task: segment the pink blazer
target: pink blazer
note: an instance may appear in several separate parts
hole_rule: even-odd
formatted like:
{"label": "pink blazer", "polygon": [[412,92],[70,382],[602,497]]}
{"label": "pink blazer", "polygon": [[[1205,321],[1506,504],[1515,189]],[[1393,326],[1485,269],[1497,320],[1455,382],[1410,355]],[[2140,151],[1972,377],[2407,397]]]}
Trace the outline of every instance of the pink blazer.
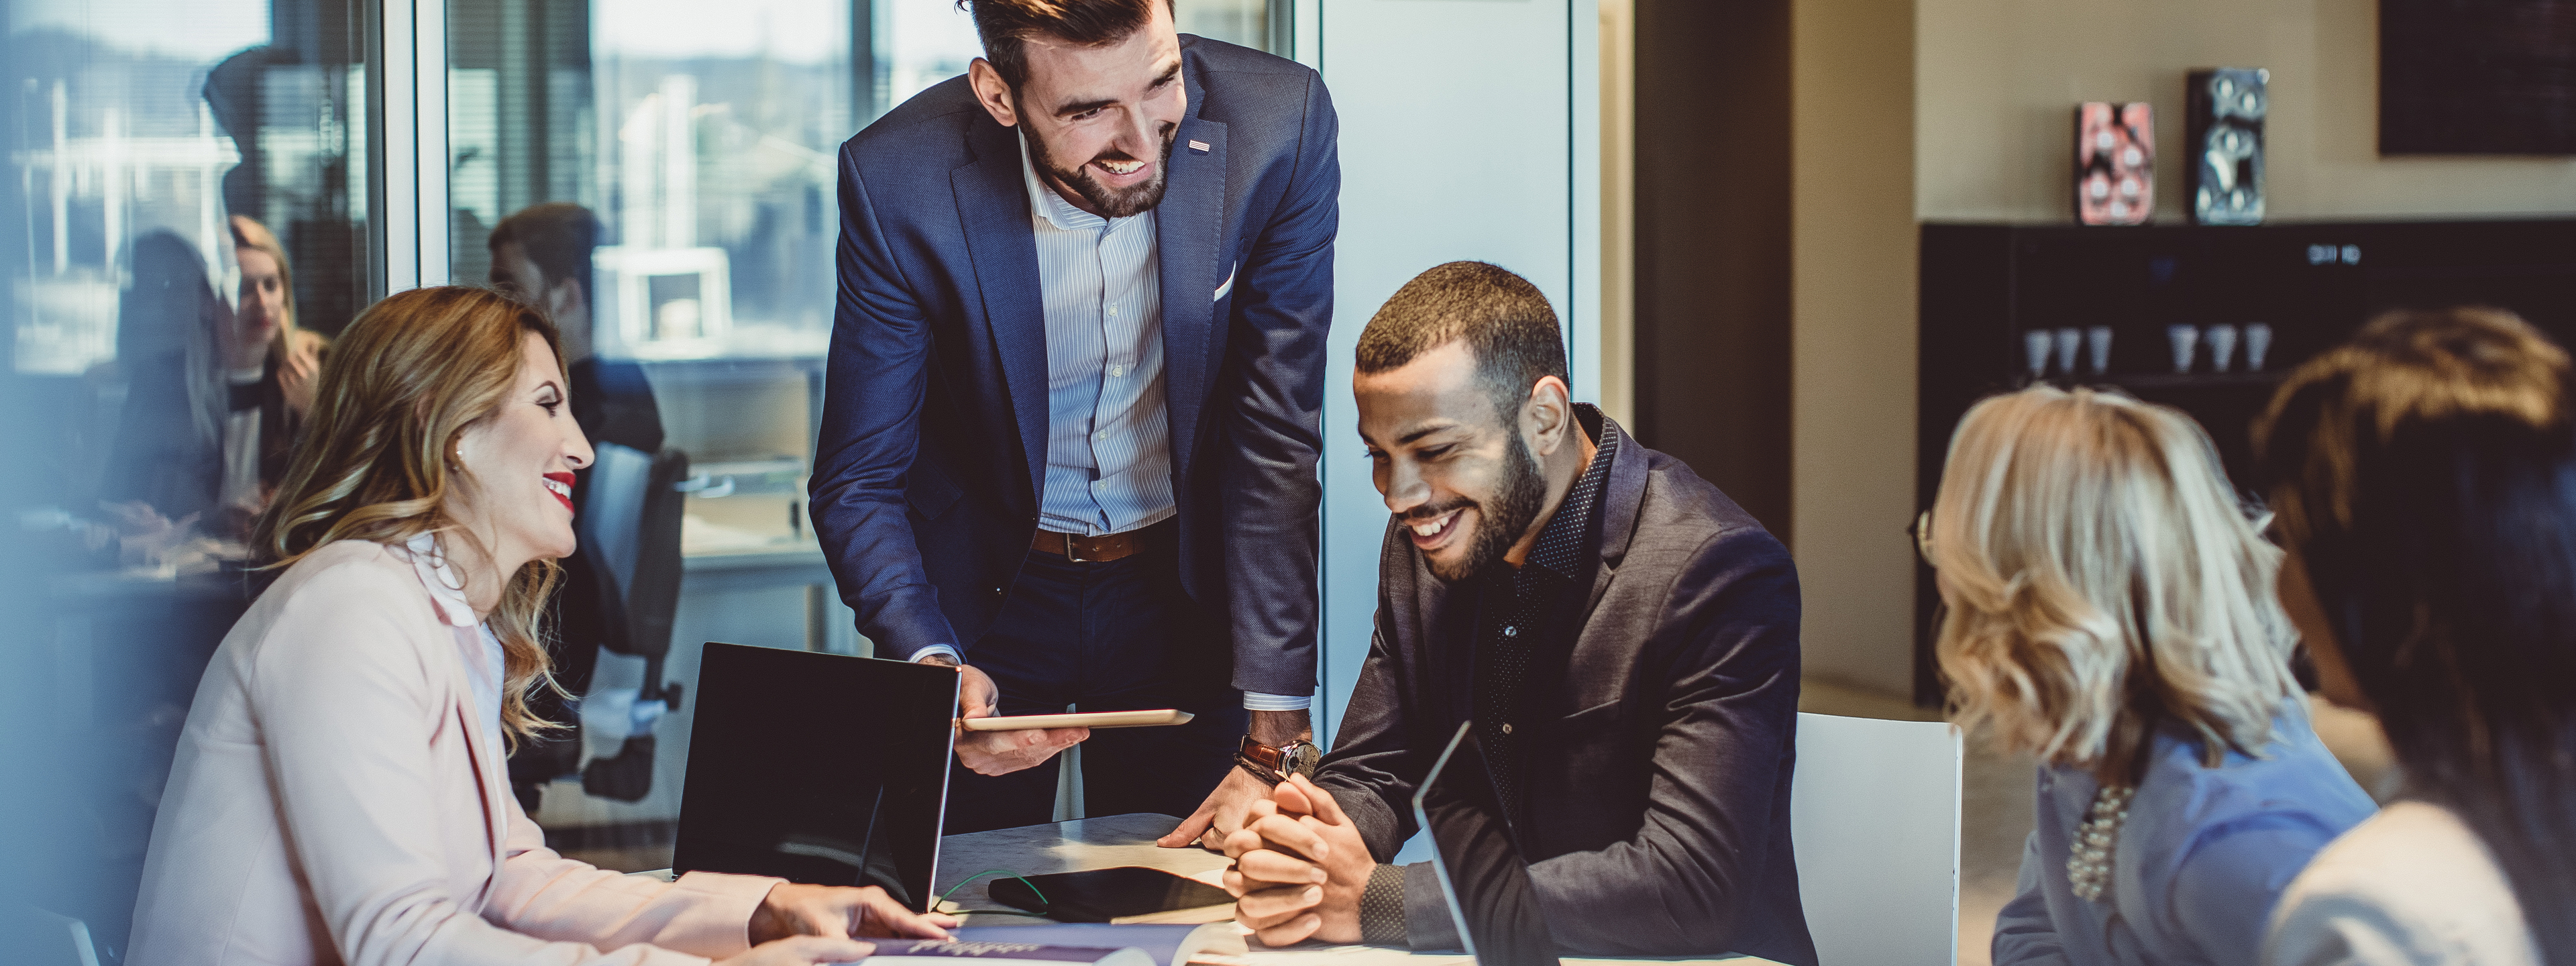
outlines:
{"label": "pink blazer", "polygon": [[452,624],[403,549],[355,540],[325,545],[286,571],[221,642],[195,696],[152,834],[128,961],[132,966],[288,964],[699,964],[747,949],[747,921],[777,879],[695,872],[667,885],[607,871],[553,853],[510,793],[498,741],[482,735],[464,660],[481,645],[471,617]]}

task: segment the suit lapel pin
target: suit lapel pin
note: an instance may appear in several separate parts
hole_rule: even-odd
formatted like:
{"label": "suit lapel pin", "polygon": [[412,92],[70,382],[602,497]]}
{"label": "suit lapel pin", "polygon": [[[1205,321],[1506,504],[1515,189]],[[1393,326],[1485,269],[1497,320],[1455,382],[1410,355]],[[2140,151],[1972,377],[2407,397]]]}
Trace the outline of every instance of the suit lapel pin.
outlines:
{"label": "suit lapel pin", "polygon": [[1211,147],[1207,142],[1196,140],[1192,140],[1188,142],[1188,147],[1192,152],[1200,154],[1206,154],[1211,151]]}

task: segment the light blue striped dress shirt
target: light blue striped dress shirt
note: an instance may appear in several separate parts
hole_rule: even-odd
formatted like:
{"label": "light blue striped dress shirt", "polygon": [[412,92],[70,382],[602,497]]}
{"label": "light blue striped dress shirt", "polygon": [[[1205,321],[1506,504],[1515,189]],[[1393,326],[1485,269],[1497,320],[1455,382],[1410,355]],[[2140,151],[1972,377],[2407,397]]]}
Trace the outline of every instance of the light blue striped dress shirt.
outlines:
{"label": "light blue striped dress shirt", "polygon": [[1024,179],[1030,197],[1044,306],[1050,411],[1047,465],[1041,501],[1041,528],[1056,532],[1096,536],[1130,531],[1167,519],[1176,513],[1171,476],[1155,211],[1112,220],[1078,209],[1041,181],[1022,142]]}
{"label": "light blue striped dress shirt", "polygon": [[[1041,496],[1041,529],[1095,536],[1131,531],[1175,516],[1160,307],[1156,212],[1109,220],[1069,203],[1038,176],[1023,137],[1021,151],[1039,264],[1047,345],[1049,426],[1046,473]],[[1254,710],[1305,710],[1310,697],[1245,693],[1245,707]],[[915,660],[937,653],[958,656],[942,645],[918,651]]]}

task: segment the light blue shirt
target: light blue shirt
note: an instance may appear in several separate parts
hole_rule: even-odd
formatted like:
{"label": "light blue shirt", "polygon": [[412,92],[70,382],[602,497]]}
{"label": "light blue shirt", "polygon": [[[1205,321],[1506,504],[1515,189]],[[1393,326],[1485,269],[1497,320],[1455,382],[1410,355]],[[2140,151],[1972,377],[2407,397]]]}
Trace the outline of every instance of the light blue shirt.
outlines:
{"label": "light blue shirt", "polygon": [[[1162,333],[1156,214],[1153,210],[1114,220],[1084,211],[1063,198],[1035,171],[1024,136],[1021,151],[1038,258],[1047,345],[1049,424],[1046,472],[1041,494],[1040,529],[1091,536],[1128,532],[1175,516]],[[1310,697],[1246,693],[1245,706],[1252,710],[1305,710]],[[915,653],[915,661],[935,653],[958,657],[950,647],[934,645]]]}
{"label": "light blue shirt", "polygon": [[1024,182],[1030,198],[1044,309],[1048,368],[1049,426],[1046,472],[1041,500],[1041,528],[1055,532],[1097,536],[1130,531],[1170,518],[1176,511],[1171,471],[1154,211],[1111,220],[1079,209],[1043,182],[1022,140]]}
{"label": "light blue shirt", "polygon": [[2075,896],[2066,867],[2076,832],[2099,787],[2088,772],[2048,765],[2039,769],[2035,828],[2027,843],[2016,898],[1999,912],[1992,948],[1993,963],[2080,966],[2256,966],[2270,913],[2289,883],[2329,841],[2373,814],[2377,808],[2315,735],[2303,703],[2293,702],[2274,717],[2274,737],[2255,758],[2229,750],[2215,769],[2202,764],[2200,739],[2170,720],[2157,728],[2139,786],[2115,838],[2109,887],[2097,902]]}

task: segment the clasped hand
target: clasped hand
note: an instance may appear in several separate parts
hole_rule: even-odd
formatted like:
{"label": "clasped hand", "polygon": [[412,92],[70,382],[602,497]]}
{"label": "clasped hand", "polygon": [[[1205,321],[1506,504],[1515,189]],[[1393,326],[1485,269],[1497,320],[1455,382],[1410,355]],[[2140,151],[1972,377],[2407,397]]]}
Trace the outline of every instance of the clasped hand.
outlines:
{"label": "clasped hand", "polygon": [[874,946],[851,937],[945,939],[958,920],[943,914],[916,915],[878,887],[843,887],[780,883],[771,889],[745,927],[752,949],[723,961],[717,966],[807,966],[812,963],[854,961],[873,954]]}
{"label": "clasped hand", "polygon": [[1238,899],[1237,917],[1265,946],[1286,946],[1311,939],[1343,944],[1360,942],[1359,901],[1377,864],[1357,829],[1329,794],[1303,776],[1294,776],[1274,788],[1271,797],[1253,802],[1243,827],[1225,838],[1225,853],[1236,862],[1223,876],[1223,886]]}

